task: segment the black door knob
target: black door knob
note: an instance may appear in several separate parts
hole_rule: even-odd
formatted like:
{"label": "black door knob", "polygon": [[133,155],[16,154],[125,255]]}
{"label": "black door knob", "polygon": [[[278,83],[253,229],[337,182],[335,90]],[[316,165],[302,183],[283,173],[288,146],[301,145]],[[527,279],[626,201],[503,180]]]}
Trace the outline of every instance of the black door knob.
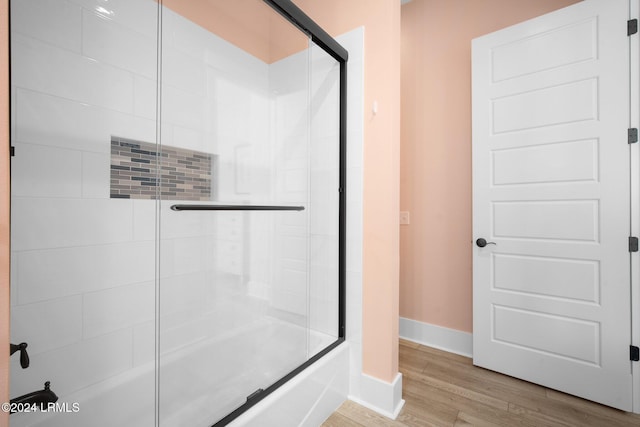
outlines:
{"label": "black door knob", "polygon": [[496,243],[494,242],[487,242],[486,239],[482,238],[480,238],[476,240],[476,244],[477,246],[482,248],[490,244],[496,245]]}

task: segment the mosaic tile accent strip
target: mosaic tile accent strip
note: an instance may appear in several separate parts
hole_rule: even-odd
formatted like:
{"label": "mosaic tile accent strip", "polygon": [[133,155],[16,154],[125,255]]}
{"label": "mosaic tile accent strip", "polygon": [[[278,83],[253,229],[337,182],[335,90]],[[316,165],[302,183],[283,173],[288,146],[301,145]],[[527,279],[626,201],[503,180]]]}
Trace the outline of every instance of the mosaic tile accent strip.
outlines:
{"label": "mosaic tile accent strip", "polygon": [[[140,199],[156,199],[159,192],[161,199],[176,200],[209,201],[213,199],[212,186],[212,168],[215,161],[215,155],[208,153],[168,146],[162,146],[160,153],[156,152],[156,144],[111,136],[110,197],[115,198]],[[158,155],[160,166],[160,174],[159,178],[157,171]]]}

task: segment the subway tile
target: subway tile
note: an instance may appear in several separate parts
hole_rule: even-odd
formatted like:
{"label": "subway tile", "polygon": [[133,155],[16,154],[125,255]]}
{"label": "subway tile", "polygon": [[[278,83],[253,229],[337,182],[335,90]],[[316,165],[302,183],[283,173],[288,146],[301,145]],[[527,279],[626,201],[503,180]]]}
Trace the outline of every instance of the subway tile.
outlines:
{"label": "subway tile", "polygon": [[154,121],[136,117],[119,112],[45,94],[21,89],[17,89],[15,137],[17,141],[104,153],[110,153],[110,140],[112,135],[125,135],[131,138],[149,141],[155,141],[156,127]]}
{"label": "subway tile", "polygon": [[203,129],[204,118],[203,107],[205,99],[202,95],[190,93],[175,87],[164,84],[162,90],[162,122],[186,127],[194,129]]}
{"label": "subway tile", "polygon": [[104,199],[109,198],[109,156],[101,153],[83,152],[82,155],[82,197],[87,198],[100,198]]}
{"label": "subway tile", "polygon": [[16,155],[12,160],[12,195],[23,197],[81,197],[82,173],[81,152],[77,151],[48,146],[23,143],[16,143]]}
{"label": "subway tile", "polygon": [[303,235],[299,236],[292,236],[284,235],[278,237],[279,253],[281,258],[286,259],[306,262],[308,252],[307,247],[307,239]]}
{"label": "subway tile", "polygon": [[339,137],[337,134],[323,137],[321,137],[314,135],[311,140],[310,149],[310,166],[312,170],[323,169],[337,169],[339,166],[339,152],[340,144]]}
{"label": "subway tile", "polygon": [[211,265],[214,258],[214,252],[215,238],[211,236],[201,236],[203,237],[181,238],[173,239],[174,251],[173,265],[174,267],[174,274],[182,274],[206,271],[212,269]]}
{"label": "subway tile", "polygon": [[284,171],[283,182],[283,192],[307,192],[308,178],[307,173],[308,173],[306,169],[293,169]]}
{"label": "subway tile", "polygon": [[116,244],[29,251],[20,253],[18,261],[19,287],[19,304],[25,304],[106,289],[123,285],[153,280],[155,276],[155,253],[153,241]]}
{"label": "subway tile", "polygon": [[85,339],[93,337],[125,328],[130,328],[136,325],[153,319],[155,312],[155,286],[153,281],[126,285],[95,292],[85,293],[83,297],[84,310],[82,318],[83,334]]}
{"label": "subway tile", "polygon": [[157,74],[157,44],[155,35],[150,37],[125,26],[98,12],[83,10],[83,26],[82,52],[84,56],[134,73],[148,78],[155,79]]}
{"label": "subway tile", "polygon": [[66,1],[54,0],[32,0],[28,1],[14,1],[11,5],[11,31],[38,39],[46,43],[79,53],[81,45],[81,8],[77,5]]}
{"label": "subway tile", "polygon": [[115,22],[119,23],[128,28],[133,29],[149,37],[155,37],[157,33],[158,23],[158,3],[153,1],[145,0],[67,0],[69,1]]}
{"label": "subway tile", "polygon": [[12,233],[13,249],[18,251],[86,245],[95,245],[122,242],[130,240],[133,234],[132,225],[132,206],[129,202],[106,199],[34,199],[19,197],[14,197],[12,203]]}
{"label": "subway tile", "polygon": [[44,381],[51,381],[51,388],[58,396],[64,396],[123,372],[132,367],[132,335],[131,330],[123,330],[42,353],[33,355],[29,369],[21,370],[16,362],[11,362],[11,385],[12,395],[21,395],[41,388]]}
{"label": "subway tile", "polygon": [[160,332],[160,356],[161,358],[171,352],[177,350],[186,346],[202,340],[206,337],[205,326],[202,321],[192,321],[173,328],[162,328]]}
{"label": "subway tile", "polygon": [[36,303],[15,306],[11,307],[11,332],[12,342],[27,342],[29,355],[31,356],[79,342],[82,337],[82,299],[79,295]]}
{"label": "subway tile", "polygon": [[[160,305],[161,315],[163,316],[178,312],[193,313],[202,313],[204,309],[204,301],[203,296],[210,276],[202,270],[188,274],[178,274],[174,276],[162,278],[160,282]],[[209,264],[208,268],[211,268]]]}
{"label": "subway tile", "polygon": [[133,113],[133,78],[132,74],[120,69],[100,63],[65,50],[16,34],[12,39],[12,84],[15,86],[53,95],[87,104],[107,108],[126,113]]}
{"label": "subway tile", "polygon": [[135,240],[155,240],[156,224],[156,202],[151,200],[133,200],[133,219],[134,223],[133,227]]}
{"label": "subway tile", "polygon": [[155,359],[155,350],[156,334],[155,321],[153,320],[138,324],[133,327],[133,365],[136,366],[142,365]]}
{"label": "subway tile", "polygon": [[283,269],[277,288],[278,289],[284,292],[291,293],[305,294],[307,287],[307,272],[303,269]]}
{"label": "subway tile", "polygon": [[157,103],[158,99],[157,92],[157,82],[155,78],[147,78],[135,74],[134,79],[133,95],[134,109],[133,113],[138,116],[155,121],[157,112]]}
{"label": "subway tile", "polygon": [[206,86],[206,70],[202,58],[194,58],[174,48],[169,47],[163,49],[162,62],[162,79],[163,83],[187,92],[197,94],[202,93]]}
{"label": "subway tile", "polygon": [[338,243],[336,237],[326,236],[322,236],[310,235],[310,255],[309,260],[312,265],[325,266],[335,266],[338,259]]}

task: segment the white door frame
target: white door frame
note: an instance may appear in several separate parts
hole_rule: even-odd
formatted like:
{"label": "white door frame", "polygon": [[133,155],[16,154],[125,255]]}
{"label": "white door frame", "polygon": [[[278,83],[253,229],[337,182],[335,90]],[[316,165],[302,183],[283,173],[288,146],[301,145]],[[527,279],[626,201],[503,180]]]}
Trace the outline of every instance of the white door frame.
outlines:
{"label": "white door frame", "polygon": [[[640,128],[640,33],[629,37],[630,53],[630,109],[629,128]],[[630,184],[631,196],[630,204],[631,208],[631,236],[640,237],[640,150],[639,143],[630,144],[630,168],[631,180]],[[631,329],[632,335],[631,339],[632,345],[640,346],[640,253],[631,253]],[[632,362],[633,404],[633,413],[640,413],[640,362]],[[640,0],[629,0],[630,18],[640,18]]]}

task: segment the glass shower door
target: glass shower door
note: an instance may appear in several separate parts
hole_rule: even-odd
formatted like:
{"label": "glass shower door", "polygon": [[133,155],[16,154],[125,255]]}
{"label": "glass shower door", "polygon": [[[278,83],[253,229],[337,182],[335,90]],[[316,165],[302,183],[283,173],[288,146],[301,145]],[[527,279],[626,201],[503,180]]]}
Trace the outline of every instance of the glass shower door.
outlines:
{"label": "glass shower door", "polygon": [[[156,271],[155,201],[143,196],[142,171],[155,162],[141,150],[156,151],[156,112],[158,3],[151,0],[106,1],[102,0],[15,0],[11,2],[11,142],[16,151],[11,164],[12,219],[11,340],[13,344],[27,343],[11,357],[10,397],[25,404],[32,402],[25,395],[36,392],[53,406],[52,410],[11,414],[11,426],[81,427],[88,426],[153,426],[155,422],[155,305]],[[29,357],[29,366],[18,356],[24,351]]]}
{"label": "glass shower door", "polygon": [[309,38],[260,0],[204,2],[200,1],[164,1],[163,14],[162,67],[161,208],[160,237],[159,410],[161,426],[208,426],[261,395],[263,391],[309,359],[309,259],[310,91]]}

